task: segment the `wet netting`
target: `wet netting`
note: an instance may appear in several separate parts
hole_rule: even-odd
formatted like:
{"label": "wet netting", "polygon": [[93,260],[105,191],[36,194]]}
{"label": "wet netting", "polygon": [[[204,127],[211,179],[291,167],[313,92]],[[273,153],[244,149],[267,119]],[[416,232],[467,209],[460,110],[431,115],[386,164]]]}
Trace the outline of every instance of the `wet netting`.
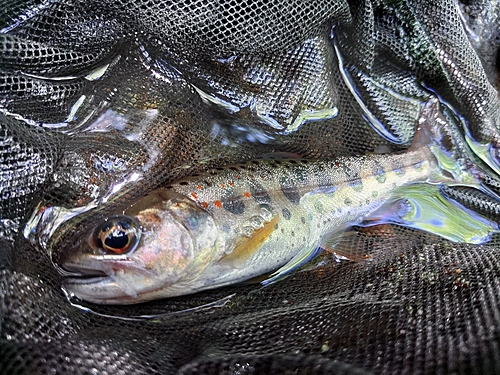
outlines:
{"label": "wet netting", "polygon": [[[65,295],[56,266],[61,250],[71,248],[75,234],[135,198],[184,176],[277,153],[311,159],[404,151],[411,144],[425,102],[438,99],[445,119],[458,125],[458,139],[471,146],[485,171],[484,184],[499,192],[498,151],[500,143],[499,67],[500,7],[498,0],[348,0],[294,1],[35,0],[1,0],[0,13],[0,374],[500,374],[500,236],[483,245],[456,244],[431,234],[392,225],[350,229],[335,250],[359,255],[348,260],[326,251],[303,270],[265,288],[255,283],[226,287],[192,295],[127,306],[99,306]],[[500,202],[473,188],[445,187],[442,194],[495,221],[499,218]],[[55,213],[46,220],[58,220],[55,233],[28,225],[33,214],[49,208]]]}

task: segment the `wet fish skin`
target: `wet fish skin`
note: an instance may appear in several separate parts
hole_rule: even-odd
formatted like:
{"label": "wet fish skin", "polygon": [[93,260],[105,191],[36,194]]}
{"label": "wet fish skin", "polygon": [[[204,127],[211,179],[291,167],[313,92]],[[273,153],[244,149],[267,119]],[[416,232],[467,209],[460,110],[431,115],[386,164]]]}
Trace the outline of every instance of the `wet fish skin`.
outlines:
{"label": "wet fish skin", "polygon": [[125,217],[131,217],[141,228],[141,243],[132,253],[119,255],[103,254],[96,250],[91,231],[85,236],[89,239],[77,251],[66,254],[62,261],[62,267],[72,271],[99,270],[101,274],[88,278],[68,278],[64,288],[79,297],[92,302],[104,304],[126,304],[186,294],[236,283],[270,272],[285,264],[302,252],[311,253],[336,233],[360,221],[383,205],[394,190],[413,182],[424,181],[438,168],[429,147],[423,148],[397,155],[371,155],[320,161],[292,160],[261,160],[217,170],[207,174],[184,179],[163,189],[159,189],[140,199],[124,212]]}

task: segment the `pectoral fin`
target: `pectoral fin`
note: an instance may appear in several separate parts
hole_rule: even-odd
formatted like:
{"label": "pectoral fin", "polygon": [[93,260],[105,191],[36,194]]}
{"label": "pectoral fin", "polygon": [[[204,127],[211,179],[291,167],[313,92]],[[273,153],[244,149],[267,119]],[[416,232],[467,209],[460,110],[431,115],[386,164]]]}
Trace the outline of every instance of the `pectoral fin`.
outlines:
{"label": "pectoral fin", "polygon": [[274,230],[279,218],[278,214],[269,221],[265,223],[263,227],[255,230],[250,237],[243,237],[238,240],[233,251],[221,258],[221,261],[226,262],[230,262],[237,266],[247,260],[260,249],[262,245],[269,237]]}
{"label": "pectoral fin", "polygon": [[261,282],[262,285],[269,285],[275,282],[291,272],[303,266],[317,255],[322,249],[316,244],[305,248],[301,251],[293,258],[290,261],[273,273],[271,274],[269,278]]}
{"label": "pectoral fin", "polygon": [[498,225],[452,200],[444,197],[440,192],[440,186],[422,183],[409,185],[399,190],[394,197],[361,224],[367,226],[389,223],[417,229],[438,235],[454,242],[460,242],[476,244],[481,244],[489,241],[491,235],[499,230]]}

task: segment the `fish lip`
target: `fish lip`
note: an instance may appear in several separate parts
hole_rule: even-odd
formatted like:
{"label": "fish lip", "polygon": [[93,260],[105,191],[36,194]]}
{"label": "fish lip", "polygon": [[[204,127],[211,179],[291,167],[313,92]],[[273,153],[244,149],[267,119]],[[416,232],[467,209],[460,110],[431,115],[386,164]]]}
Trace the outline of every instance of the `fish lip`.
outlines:
{"label": "fish lip", "polygon": [[123,270],[133,263],[131,260],[123,256],[112,257],[112,258],[100,256],[93,256],[85,261],[73,260],[67,260],[60,265],[60,271],[63,276],[70,278],[82,278],[101,277],[105,276],[109,277],[116,273],[117,270]]}
{"label": "fish lip", "polygon": [[83,278],[102,277],[111,276],[103,270],[99,269],[91,268],[84,267],[73,264],[66,264],[61,267],[61,272],[65,279],[76,278]]}
{"label": "fish lip", "polygon": [[[121,262],[114,260],[107,260],[106,264],[102,264],[102,259],[97,264],[79,263],[75,261],[65,263],[63,271],[62,288],[69,297],[76,297],[81,300],[100,305],[130,305],[145,302],[147,301],[140,298],[142,290],[135,290],[132,294],[122,287],[118,280],[125,269],[131,269],[130,265],[131,261],[126,259]],[[107,285],[111,284],[111,290],[113,294],[106,293]],[[147,292],[154,292],[162,289],[161,285],[160,287],[145,291]],[[152,272],[145,272],[142,269],[142,276],[150,276]],[[99,294],[99,288],[104,286],[103,295]]]}
{"label": "fish lip", "polygon": [[63,281],[63,285],[65,286],[79,284],[94,284],[102,282],[111,278],[111,276],[107,275],[89,275],[91,274],[86,275],[82,274],[78,275],[74,275],[69,277],[65,277]]}
{"label": "fish lip", "polygon": [[119,273],[136,272],[145,275],[155,276],[157,274],[153,269],[148,269],[137,259],[133,259],[127,256],[122,255],[112,256],[93,256],[83,261],[77,259],[75,260],[68,260],[62,263],[59,267],[60,273],[65,279],[76,278],[84,278],[89,280],[92,278],[113,277]]}

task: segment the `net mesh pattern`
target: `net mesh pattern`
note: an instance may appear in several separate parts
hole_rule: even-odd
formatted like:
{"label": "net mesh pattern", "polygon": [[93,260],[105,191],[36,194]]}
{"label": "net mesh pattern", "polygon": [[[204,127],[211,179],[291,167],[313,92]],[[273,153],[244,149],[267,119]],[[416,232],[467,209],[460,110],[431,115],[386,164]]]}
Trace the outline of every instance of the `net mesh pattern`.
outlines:
{"label": "net mesh pattern", "polygon": [[[500,116],[498,88],[498,47],[500,6],[497,1],[369,1],[160,1],[8,1],[0,9],[0,324],[0,373],[5,374],[270,374],[425,374],[429,373],[484,374],[500,372],[500,265],[498,256],[500,237],[480,246],[451,243],[429,234],[392,225],[351,229],[335,250],[351,253],[353,261],[343,261],[327,251],[304,270],[265,288],[250,283],[132,306],[99,306],[68,298],[60,289],[61,277],[54,266],[60,252],[84,228],[137,197],[182,177],[275,153],[292,154],[311,159],[405,150],[413,139],[424,102],[439,96],[448,117],[460,121],[475,140],[498,147]],[[32,213],[43,207],[60,207],[75,212],[98,200],[99,206],[65,221],[43,247],[26,240],[23,231]],[[447,187],[442,194],[496,221],[499,202],[472,188]],[[498,178],[492,173],[485,182],[494,190],[499,190]],[[120,194],[111,194],[119,184]]]}

